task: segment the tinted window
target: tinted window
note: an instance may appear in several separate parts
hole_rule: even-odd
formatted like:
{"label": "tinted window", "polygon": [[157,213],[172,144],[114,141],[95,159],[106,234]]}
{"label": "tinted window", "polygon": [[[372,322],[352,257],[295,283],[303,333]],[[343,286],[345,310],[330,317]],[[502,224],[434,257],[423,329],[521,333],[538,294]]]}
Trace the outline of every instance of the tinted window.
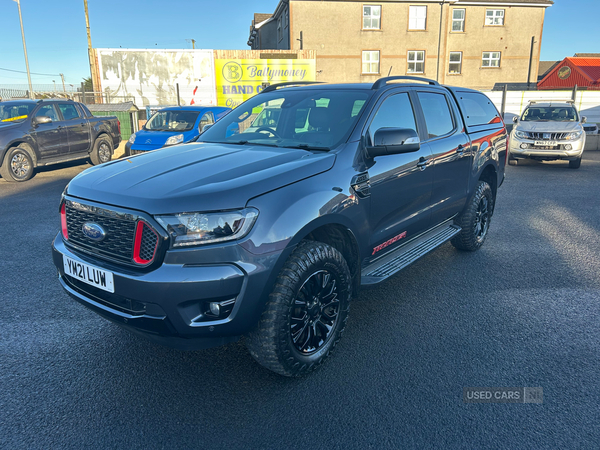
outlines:
{"label": "tinted window", "polygon": [[10,122],[19,122],[25,120],[28,116],[33,108],[35,107],[35,103],[27,103],[21,104],[14,102],[8,102],[0,104],[0,123],[4,124]]}
{"label": "tinted window", "polygon": [[496,108],[489,98],[483,94],[460,92],[459,94],[459,98],[465,117],[466,122],[468,126],[482,125],[500,122],[500,117]]}
{"label": "tinted window", "polygon": [[80,117],[78,112],[74,104],[58,104],[60,110],[61,110],[64,120],[69,120],[76,119]]}
{"label": "tinted window", "polygon": [[425,119],[429,138],[433,138],[450,133],[454,128],[454,123],[450,109],[445,95],[431,92],[418,92],[419,101],[420,101]]}
{"label": "tinted window", "polygon": [[192,111],[170,110],[166,111],[162,110],[155,113],[145,125],[143,129],[151,131],[166,131],[170,132],[177,131],[188,131],[194,128],[199,112]]}
{"label": "tinted window", "polygon": [[417,131],[416,123],[414,113],[408,93],[402,93],[388,97],[380,106],[369,128],[369,133],[371,141],[376,131],[381,128],[407,128]]}
{"label": "tinted window", "polygon": [[202,131],[205,126],[214,123],[213,113],[209,111],[202,116],[200,120],[199,127],[199,131]]}
{"label": "tinted window", "polygon": [[79,105],[83,111],[85,116],[87,117],[91,117],[93,116],[92,114],[86,106],[82,104]]}
{"label": "tinted window", "polygon": [[58,121],[59,119],[55,109],[54,105],[50,104],[51,105],[47,105],[43,106],[36,112],[35,117],[47,116],[48,117],[52,119],[52,121]]}
{"label": "tinted window", "polygon": [[202,135],[203,142],[212,142],[235,143],[241,145],[259,145],[320,150],[332,149],[348,138],[360,116],[366,101],[373,93],[369,90],[338,89],[334,90],[304,89],[279,89],[272,92],[262,93],[253,97],[245,102],[219,121]]}

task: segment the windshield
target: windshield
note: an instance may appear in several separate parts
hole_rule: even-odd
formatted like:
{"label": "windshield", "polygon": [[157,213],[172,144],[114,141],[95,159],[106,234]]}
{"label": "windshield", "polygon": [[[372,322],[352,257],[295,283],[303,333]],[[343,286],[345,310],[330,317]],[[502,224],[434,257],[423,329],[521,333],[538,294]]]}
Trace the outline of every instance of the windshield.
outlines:
{"label": "windshield", "polygon": [[523,114],[522,121],[550,121],[573,122],[578,121],[578,115],[575,109],[576,108],[564,106],[555,106],[544,107],[532,106],[527,108]]}
{"label": "windshield", "polygon": [[0,124],[4,124],[8,123],[25,121],[35,106],[35,103],[25,103],[11,102],[9,103],[0,103]]}
{"label": "windshield", "polygon": [[355,125],[371,92],[355,90],[338,90],[282,89],[253,97],[235,109],[203,134],[200,139],[203,142],[262,145],[282,147],[327,150],[334,148],[347,139]]}
{"label": "windshield", "polygon": [[193,111],[159,111],[153,115],[144,127],[145,130],[152,131],[167,131],[171,132],[182,131],[188,131],[194,128],[199,112]]}

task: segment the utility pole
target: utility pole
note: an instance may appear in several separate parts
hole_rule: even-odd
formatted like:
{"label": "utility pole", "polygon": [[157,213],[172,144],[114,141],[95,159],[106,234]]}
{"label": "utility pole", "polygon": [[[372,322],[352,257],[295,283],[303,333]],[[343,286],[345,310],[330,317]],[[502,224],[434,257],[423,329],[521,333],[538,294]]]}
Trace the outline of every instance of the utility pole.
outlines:
{"label": "utility pole", "polygon": [[442,0],[442,2],[440,2],[440,12],[439,31],[438,40],[437,59],[436,80],[437,81],[439,81],[440,55],[441,47],[442,28],[443,8],[445,1],[446,0]]}
{"label": "utility pole", "polygon": [[61,73],[59,74],[62,80],[63,90],[64,93],[66,93],[65,83],[64,74]]}
{"label": "utility pole", "polygon": [[88,51],[90,67],[92,86],[94,92],[98,91],[95,81],[96,68],[95,59],[93,53],[91,38],[90,30],[89,21],[88,7],[87,0],[84,0],[85,18],[86,22],[86,26],[88,45]]}
{"label": "utility pole", "polygon": [[195,49],[195,42],[197,42],[193,39],[185,39],[187,43],[188,42],[192,44],[192,48]]}
{"label": "utility pole", "polygon": [[28,61],[27,51],[26,47],[22,17],[20,4],[20,0],[13,0],[17,3],[18,7],[19,16],[21,29],[25,60],[28,80],[29,90],[29,97],[33,99],[33,92],[31,79]]}
{"label": "utility pole", "polygon": [[530,88],[531,80],[530,82],[532,65],[533,55],[534,44],[536,43],[535,38],[535,36],[532,36],[531,43],[530,51],[529,64],[528,74],[527,85],[528,89]]}

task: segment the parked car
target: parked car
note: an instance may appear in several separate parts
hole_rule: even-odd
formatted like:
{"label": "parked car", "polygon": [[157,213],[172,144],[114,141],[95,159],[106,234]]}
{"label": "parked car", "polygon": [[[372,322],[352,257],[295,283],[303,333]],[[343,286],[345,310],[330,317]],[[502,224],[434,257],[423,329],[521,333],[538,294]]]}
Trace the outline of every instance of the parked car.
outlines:
{"label": "parked car", "polygon": [[[505,126],[492,102],[479,91],[443,86],[432,80],[410,77],[388,77],[369,84],[342,84],[272,85],[239,106],[203,134],[201,143],[176,146],[87,170],[69,182],[60,203],[61,230],[53,242],[53,259],[59,273],[59,282],[70,296],[107,319],[159,343],[185,349],[205,348],[234,341],[243,335],[251,355],[265,367],[285,376],[298,376],[312,371],[327,358],[344,331],[351,300],[361,286],[379,284],[448,240],[459,250],[474,251],[482,246],[487,237],[507,159],[507,136]],[[279,99],[280,111],[273,123],[248,131],[256,113]],[[232,125],[243,131],[229,136]],[[299,128],[305,116],[309,125]]]}
{"label": "parked car", "polygon": [[595,135],[599,134],[599,129],[597,124],[595,123],[585,123],[583,127],[586,134],[589,135]]}
{"label": "parked car", "polygon": [[566,102],[547,101],[543,102],[530,102],[520,118],[518,116],[513,118],[515,124],[510,137],[510,147],[509,164],[516,165],[520,159],[532,159],[540,161],[567,160],[570,168],[576,169],[580,167],[586,139],[583,127],[586,121],[585,117],[580,117],[574,106],[572,101]]}
{"label": "parked car", "polygon": [[177,144],[195,141],[207,125],[211,125],[230,112],[231,108],[207,106],[183,106],[165,108],[153,114],[141,130],[131,135],[125,146],[125,155],[129,156]]}
{"label": "parked car", "polygon": [[0,102],[0,174],[5,181],[28,181],[33,175],[36,167],[49,165],[67,161],[89,158],[92,164],[96,165],[110,161],[114,150],[121,142],[120,124],[116,116],[94,117],[85,105],[71,100],[55,99],[57,100],[17,100]]}

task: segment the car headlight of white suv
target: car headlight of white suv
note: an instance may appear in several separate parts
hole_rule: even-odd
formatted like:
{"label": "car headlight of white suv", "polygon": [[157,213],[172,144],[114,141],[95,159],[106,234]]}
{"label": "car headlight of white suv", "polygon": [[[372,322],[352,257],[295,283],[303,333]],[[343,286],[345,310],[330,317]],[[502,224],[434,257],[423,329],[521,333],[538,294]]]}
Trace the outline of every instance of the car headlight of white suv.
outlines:
{"label": "car headlight of white suv", "polygon": [[515,137],[519,138],[520,139],[527,139],[529,138],[529,134],[526,132],[518,130],[516,130],[515,133]]}
{"label": "car headlight of white suv", "polygon": [[565,138],[567,140],[576,140],[580,138],[583,134],[583,130],[577,130],[579,131],[572,132],[568,134]]}

